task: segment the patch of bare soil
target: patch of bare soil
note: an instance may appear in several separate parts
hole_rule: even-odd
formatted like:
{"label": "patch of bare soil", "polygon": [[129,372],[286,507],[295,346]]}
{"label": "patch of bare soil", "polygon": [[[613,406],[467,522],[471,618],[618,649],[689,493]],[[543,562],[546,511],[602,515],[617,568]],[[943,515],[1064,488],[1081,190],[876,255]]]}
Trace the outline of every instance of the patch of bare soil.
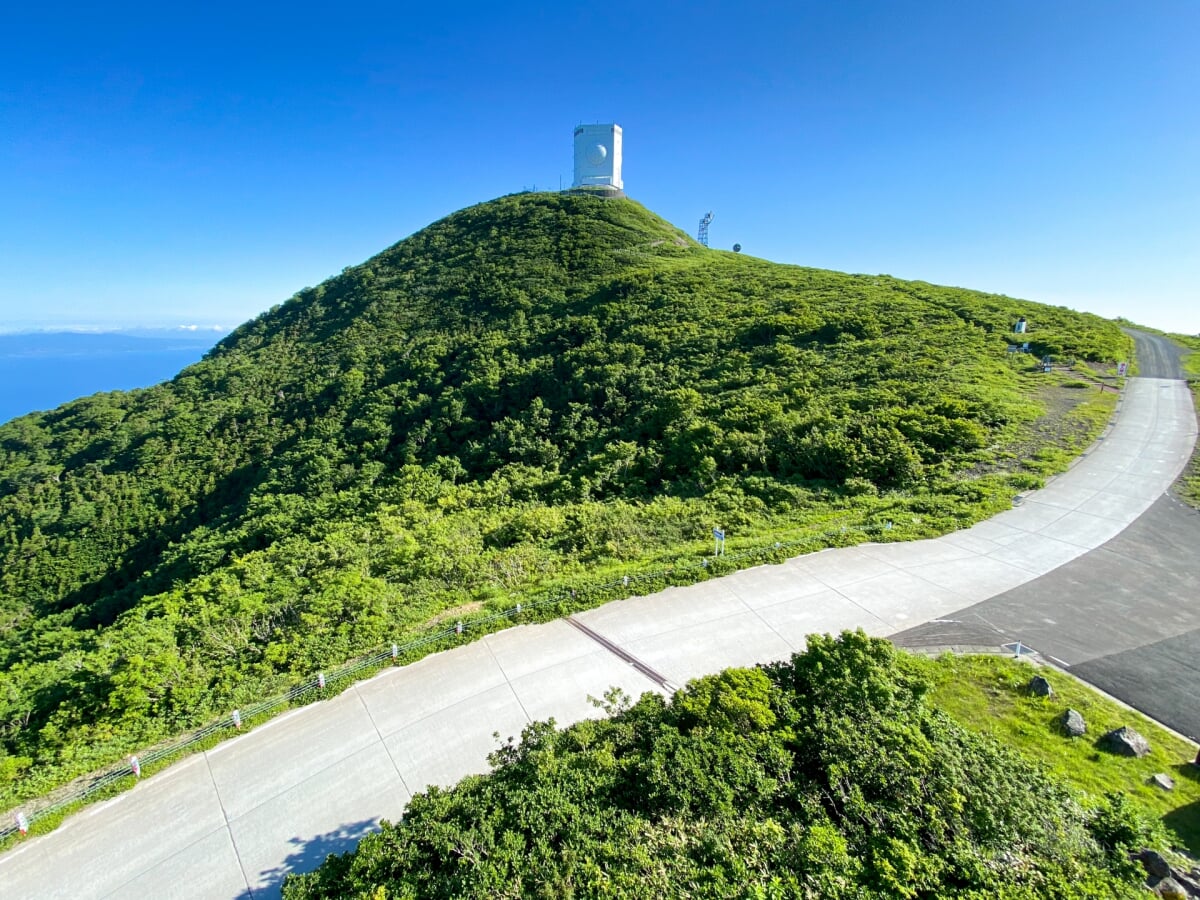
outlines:
{"label": "patch of bare soil", "polygon": [[986,474],[1014,472],[1022,470],[1026,461],[1032,459],[1040,451],[1056,449],[1068,452],[1080,452],[1095,439],[1094,424],[1085,416],[1072,414],[1098,390],[1116,390],[1102,382],[1094,383],[1086,376],[1079,381],[1086,382],[1088,387],[1068,386],[1071,382],[1046,383],[1038,387],[1035,397],[1045,410],[1042,416],[1022,428],[1021,433],[1012,440],[996,449],[994,458],[973,468],[968,475],[975,476]]}
{"label": "patch of bare soil", "polygon": [[432,617],[421,624],[420,628],[432,627],[447,621],[459,619],[479,611],[483,608],[483,603],[479,601],[475,601],[445,610]]}

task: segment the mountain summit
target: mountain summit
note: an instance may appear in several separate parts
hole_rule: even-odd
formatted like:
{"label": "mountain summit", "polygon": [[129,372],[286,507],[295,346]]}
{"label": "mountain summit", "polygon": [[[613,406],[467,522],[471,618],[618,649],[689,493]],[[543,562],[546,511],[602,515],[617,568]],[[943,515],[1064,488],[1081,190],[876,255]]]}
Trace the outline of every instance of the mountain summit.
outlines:
{"label": "mountain summit", "polygon": [[697,554],[717,524],[741,541],[766,543],[815,521],[897,521],[897,536],[955,527],[1009,501],[1013,483],[987,465],[1037,412],[1029,357],[1006,354],[1011,324],[1026,315],[1036,352],[1105,360],[1123,357],[1127,341],[1112,324],[1091,316],[964,290],[777,264],[703,247],[632,200],[524,193],[461,210],[245,324],[171,381],[146,390],[89,397],[0,426],[0,748],[0,798],[23,796],[427,624],[441,615],[522,596],[535,589]]}

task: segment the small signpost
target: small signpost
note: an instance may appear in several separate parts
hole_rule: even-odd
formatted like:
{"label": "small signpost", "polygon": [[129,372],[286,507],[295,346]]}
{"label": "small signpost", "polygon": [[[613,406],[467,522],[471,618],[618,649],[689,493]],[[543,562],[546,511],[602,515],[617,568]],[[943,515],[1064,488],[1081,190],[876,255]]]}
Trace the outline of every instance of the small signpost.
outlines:
{"label": "small signpost", "polygon": [[1127,376],[1128,372],[1128,362],[1120,362],[1118,365],[1117,373],[1119,377],[1123,377]]}
{"label": "small signpost", "polygon": [[714,556],[720,556],[724,555],[725,549],[725,533],[723,529],[717,528],[713,528],[713,535],[715,543]]}
{"label": "small signpost", "polygon": [[23,812],[18,811],[16,814],[16,823],[20,832],[23,836],[27,834],[29,829],[29,823],[27,818]]}
{"label": "small signpost", "polygon": [[1022,644],[1019,640],[1015,642],[1002,645],[1002,649],[1011,650],[1014,654],[1014,658],[1020,658],[1023,652],[1030,653],[1034,652],[1032,648]]}
{"label": "small signpost", "polygon": [[238,709],[232,711],[231,718],[234,726],[240,729],[242,722],[240,712]]}
{"label": "small signpost", "polygon": [[326,685],[326,681],[325,676],[323,672],[319,672],[317,678],[318,687],[321,689],[324,689]]}
{"label": "small signpost", "polygon": [[130,768],[132,773],[135,777],[140,779],[141,773],[141,766],[138,757],[135,755],[130,758]]}

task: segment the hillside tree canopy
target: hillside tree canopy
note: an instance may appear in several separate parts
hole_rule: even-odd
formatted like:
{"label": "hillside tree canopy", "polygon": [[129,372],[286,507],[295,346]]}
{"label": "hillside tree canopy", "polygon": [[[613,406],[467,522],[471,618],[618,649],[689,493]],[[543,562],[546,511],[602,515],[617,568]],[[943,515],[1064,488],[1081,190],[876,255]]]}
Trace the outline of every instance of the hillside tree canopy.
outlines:
{"label": "hillside tree canopy", "polygon": [[1040,412],[1028,389],[1028,360],[1005,353],[1012,321],[1026,315],[1035,352],[1092,359],[1123,358],[1129,339],[1098,317],[961,289],[792,266],[704,248],[633,201],[548,194],[510,196],[455,213],[245,324],[169,382],[136,392],[99,394],[0,424],[0,804],[18,800],[421,628],[450,609],[510,601],[551,585],[697,554],[716,524],[745,541],[769,542],[786,531],[840,516],[901,524],[897,537],[960,527],[1001,507],[1013,493],[1012,477],[986,468],[1014,431]]}

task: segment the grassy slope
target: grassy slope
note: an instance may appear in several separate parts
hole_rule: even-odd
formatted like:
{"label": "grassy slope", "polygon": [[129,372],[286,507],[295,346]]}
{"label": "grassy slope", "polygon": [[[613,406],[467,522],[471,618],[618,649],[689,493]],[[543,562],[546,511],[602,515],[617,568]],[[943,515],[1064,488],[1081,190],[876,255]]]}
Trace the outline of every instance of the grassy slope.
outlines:
{"label": "grassy slope", "polygon": [[[930,667],[936,686],[931,701],[969,729],[991,736],[1038,762],[1095,802],[1109,792],[1122,791],[1166,824],[1193,855],[1200,855],[1200,768],[1190,763],[1196,756],[1194,745],[1169,733],[1145,717],[1114,702],[1063,673],[1003,657],[987,656],[941,657]],[[1126,759],[1097,749],[1094,742],[1107,731],[1129,724],[1149,740],[1153,752],[1144,759]],[[1089,734],[1076,740],[1065,737],[1059,728],[1060,716],[1070,707],[1083,714]],[[1035,672],[1049,679],[1057,696],[1050,699],[1029,696],[1024,688]],[[1158,772],[1170,775],[1177,784],[1170,794],[1147,784],[1147,779]]]}
{"label": "grassy slope", "polygon": [[[1184,360],[1184,366],[1193,394],[1194,402],[1200,415],[1200,336],[1171,334],[1171,338],[1191,350]],[[1176,485],[1176,490],[1180,497],[1195,508],[1200,509],[1200,444],[1198,444],[1187,468]]]}
{"label": "grassy slope", "polygon": [[702,248],[636,203],[536,195],[502,199],[457,213],[249,323],[170,383],[143,391],[95,396],[0,426],[0,805],[20,799],[358,654],[412,634],[451,609],[502,606],[553,586],[651,570],[704,555],[711,526],[725,526],[733,550],[785,540],[829,525],[895,523],[895,539],[934,534],[994,513],[1062,456],[1025,461],[1044,385],[1069,376],[1042,376],[1029,357],[1006,354],[1008,324],[1026,314],[1037,352],[1107,361],[1125,355],[1128,340],[1095,316],[965,290],[790,266]]}
{"label": "grassy slope", "polygon": [[1031,387],[1029,399],[1044,409],[1043,415],[1022,428],[1006,446],[997,450],[992,462],[985,464],[988,469],[1028,473],[1031,485],[1038,476],[1046,476],[1064,471],[1075,457],[1093,443],[1111,419],[1120,395],[1116,390],[1102,388],[1088,380],[1074,378],[1069,375],[1048,381],[1040,381]]}
{"label": "grassy slope", "polygon": [[[1157,334],[1169,338],[1190,351],[1183,359],[1183,368],[1190,385],[1198,414],[1200,414],[1200,335],[1189,335],[1167,332],[1122,318],[1117,320],[1121,324]],[[1174,491],[1183,501],[1200,510],[1200,443],[1198,443],[1188,466],[1174,485]]]}

